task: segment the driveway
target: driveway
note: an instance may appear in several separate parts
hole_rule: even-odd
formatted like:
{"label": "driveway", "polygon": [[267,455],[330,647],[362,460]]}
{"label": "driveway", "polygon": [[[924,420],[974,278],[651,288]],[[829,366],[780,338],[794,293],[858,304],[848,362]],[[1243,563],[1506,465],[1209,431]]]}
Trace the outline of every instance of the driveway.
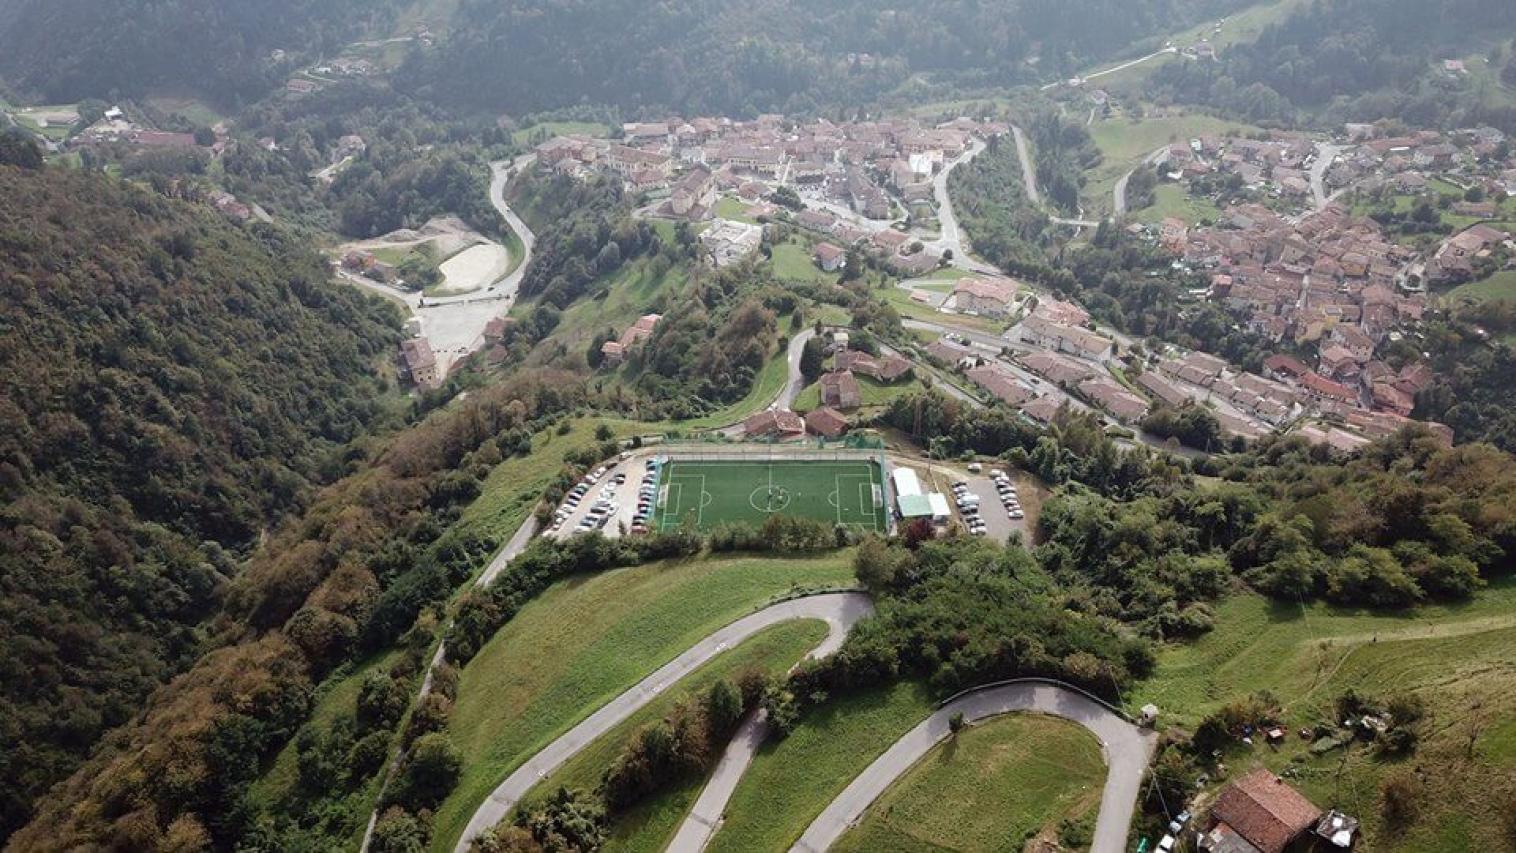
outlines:
{"label": "driveway", "polygon": [[1074,690],[1046,682],[1020,681],[980,689],[952,699],[895,743],[850,784],[810,825],[790,853],[822,853],[862,818],[869,806],[896,780],[950,735],[950,717],[959,712],[971,723],[1014,712],[1038,712],[1067,719],[1086,728],[1099,739],[1109,769],[1103,792],[1092,847],[1093,853],[1123,853],[1144,773],[1156,745],[1156,735],[1133,725],[1103,705]]}
{"label": "driveway", "polygon": [[510,774],[476,810],[454,848],[455,853],[467,853],[471,841],[481,833],[503,821],[525,794],[575,755],[675,684],[722,652],[733,647],[762,630],[790,620],[821,619],[829,625],[829,636],[822,649],[835,648],[853,624],[873,609],[868,596],[861,593],[833,593],[787,601],[754,613],[714,632],[570,729]]}

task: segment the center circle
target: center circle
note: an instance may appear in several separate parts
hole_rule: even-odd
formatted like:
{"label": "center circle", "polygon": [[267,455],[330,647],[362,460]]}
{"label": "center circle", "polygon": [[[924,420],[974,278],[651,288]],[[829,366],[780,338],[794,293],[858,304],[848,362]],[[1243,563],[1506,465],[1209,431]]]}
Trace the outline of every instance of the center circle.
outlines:
{"label": "center circle", "polygon": [[780,486],[759,486],[750,495],[750,505],[759,512],[771,514],[785,509],[790,504],[790,496],[788,491]]}

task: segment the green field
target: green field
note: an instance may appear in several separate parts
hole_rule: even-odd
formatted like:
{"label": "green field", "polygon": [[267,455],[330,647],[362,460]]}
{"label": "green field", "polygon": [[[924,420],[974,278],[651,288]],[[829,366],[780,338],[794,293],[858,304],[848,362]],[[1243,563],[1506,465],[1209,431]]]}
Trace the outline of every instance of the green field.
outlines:
{"label": "green field", "polygon": [[853,582],[849,554],[845,552],[808,559],[693,559],[652,564],[562,581],[528,604],[464,667],[448,734],[466,757],[458,785],[436,813],[432,849],[450,850],[475,808],[506,775],[577,722],[708,634],[798,587],[840,587]]}
{"label": "green field", "polygon": [[[889,384],[882,383],[869,377],[860,375],[856,377],[859,384],[863,408],[887,406],[897,398],[921,392],[925,389],[919,380]],[[808,412],[820,406],[819,384],[813,384],[803,389],[797,396],[793,404],[794,410],[798,412]]]}
{"label": "green field", "polygon": [[728,804],[725,821],[710,843],[708,850],[775,851],[787,850],[831,800],[887,748],[930,714],[934,706],[926,686],[917,682],[900,682],[886,687],[837,698],[811,711],[785,739],[769,739],[759,750]]}
{"label": "green field", "polygon": [[[1516,710],[1516,580],[1495,582],[1468,603],[1386,613],[1328,606],[1273,603],[1254,595],[1235,596],[1217,606],[1216,630],[1192,643],[1167,646],[1160,654],[1156,674],[1126,694],[1128,708],[1154,701],[1167,725],[1191,726],[1226,702],[1266,689],[1280,701],[1289,736],[1279,749],[1235,743],[1223,758],[1235,772],[1260,763],[1278,772],[1290,768],[1293,783],[1320,807],[1339,807],[1365,821],[1360,850],[1447,852],[1501,848],[1495,842],[1516,799]],[[1315,755],[1294,733],[1297,728],[1331,720],[1333,701],[1348,688],[1379,698],[1411,693],[1427,703],[1420,744],[1410,760],[1383,760],[1364,747]],[[1391,833],[1382,824],[1378,805],[1380,784],[1389,773],[1414,765],[1425,782],[1419,815],[1410,827]]]}
{"label": "green field", "polygon": [[753,461],[714,462],[674,460],[663,467],[659,482],[659,495],[655,521],[660,529],[671,529],[687,523],[704,530],[723,523],[744,522],[760,526],[769,516],[779,513],[885,533],[889,516],[882,503],[883,476],[880,464],[872,461]]}
{"label": "green field", "polygon": [[792,240],[773,246],[772,263],[775,276],[785,280],[834,283],[840,278],[839,274],[825,272],[813,262],[813,251],[804,241]]}
{"label": "green field", "polygon": [[579,135],[593,137],[606,137],[611,130],[606,125],[596,122],[568,121],[546,121],[514,132],[513,141],[519,145],[535,145],[537,140],[543,140],[557,136]]}
{"label": "green field", "polygon": [[757,224],[757,220],[747,214],[747,203],[733,196],[722,196],[717,201],[714,212],[718,218],[742,222],[750,224]]}
{"label": "green field", "polygon": [[937,850],[1020,851],[1026,840],[1064,817],[1077,817],[1096,809],[1106,772],[1098,740],[1076,724],[1042,715],[1011,715],[976,724],[938,746],[896,782],[868,809],[860,823],[832,848],[840,853],[871,851],[933,851]]}
{"label": "green field", "polygon": [[[732,679],[752,667],[776,674],[785,672],[819,644],[828,631],[819,619],[780,624],[763,631],[705,665],[580,752],[533,791],[524,806],[529,807],[531,798],[548,795],[561,787],[592,791],[635,732],[663,718],[681,698],[699,695],[720,679]],[[613,816],[608,846],[620,851],[647,851],[655,853],[664,849],[691,808],[704,783],[704,777],[691,777],[624,813]],[[712,744],[712,751],[718,755],[726,744]]]}
{"label": "green field", "polygon": [[1191,226],[1215,222],[1220,216],[1221,210],[1208,198],[1190,196],[1182,185],[1165,182],[1155,188],[1153,205],[1134,212],[1129,217],[1133,222],[1156,223],[1168,217],[1179,218]]}
{"label": "green field", "polygon": [[1479,302],[1494,300],[1516,300],[1516,270],[1504,270],[1486,279],[1461,285],[1448,292],[1448,297],[1451,301],[1458,302],[1464,301]]}

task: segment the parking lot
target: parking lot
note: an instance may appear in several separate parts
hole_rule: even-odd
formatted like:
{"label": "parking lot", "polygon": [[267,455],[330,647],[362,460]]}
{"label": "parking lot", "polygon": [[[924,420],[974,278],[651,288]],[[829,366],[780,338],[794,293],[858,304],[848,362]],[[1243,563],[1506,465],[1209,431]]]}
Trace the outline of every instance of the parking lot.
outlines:
{"label": "parking lot", "polygon": [[645,476],[653,472],[652,455],[642,454],[607,464],[586,475],[570,493],[558,510],[558,520],[548,528],[547,535],[563,538],[579,533],[597,530],[612,538],[633,530]]}
{"label": "parking lot", "polygon": [[[1013,476],[1001,469],[987,469],[984,473],[958,477],[954,482],[963,484],[961,489],[955,485],[952,497],[960,517],[971,531],[999,542],[1005,542],[1012,532],[1020,531],[1025,543],[1030,543],[1031,537],[1027,519],[1020,503],[1020,487]],[[1016,501],[1009,508],[997,486],[997,480],[991,472],[1000,472],[1006,475],[1006,483],[1009,489],[1008,496]],[[962,494],[970,495],[978,499],[978,512],[974,514],[966,513]],[[977,518],[981,525],[977,527],[971,521]],[[1012,513],[1020,513],[1023,518],[1014,518]]]}

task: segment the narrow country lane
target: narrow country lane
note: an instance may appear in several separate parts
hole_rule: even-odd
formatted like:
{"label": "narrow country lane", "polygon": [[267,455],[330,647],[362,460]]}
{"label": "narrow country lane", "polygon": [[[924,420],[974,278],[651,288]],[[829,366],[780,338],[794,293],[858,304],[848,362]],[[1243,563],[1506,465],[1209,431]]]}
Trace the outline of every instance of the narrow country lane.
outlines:
{"label": "narrow country lane", "polygon": [[1083,726],[1100,740],[1108,768],[1092,845],[1092,853],[1121,853],[1124,849],[1142,780],[1156,745],[1156,734],[1133,725],[1110,708],[1075,690],[1052,682],[1025,680],[980,688],[951,699],[899,740],[862,772],[810,825],[790,853],[822,853],[864,816],[869,806],[896,780],[950,735],[950,719],[959,712],[971,723],[1014,712],[1037,712],[1060,717]]}
{"label": "narrow country lane", "polygon": [[838,644],[855,622],[872,612],[872,604],[866,594],[853,592],[824,594],[782,602],[752,614],[718,630],[605,705],[522,764],[503,781],[476,810],[454,848],[455,853],[467,853],[472,840],[510,815],[512,809],[528,791],[574,756],[672,686],[720,654],[766,628],[791,620],[817,619],[825,621],[829,626],[828,644]]}

